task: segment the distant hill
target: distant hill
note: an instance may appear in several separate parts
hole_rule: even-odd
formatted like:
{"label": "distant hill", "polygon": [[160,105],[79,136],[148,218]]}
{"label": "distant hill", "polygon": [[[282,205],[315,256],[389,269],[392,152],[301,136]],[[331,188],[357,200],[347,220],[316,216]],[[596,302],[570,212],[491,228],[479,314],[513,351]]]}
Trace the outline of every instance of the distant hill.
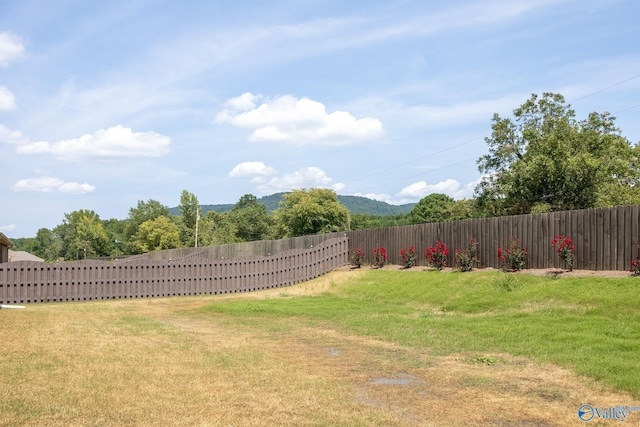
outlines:
{"label": "distant hill", "polygon": [[[398,205],[392,205],[385,202],[373,200],[362,196],[348,196],[338,195],[339,202],[343,205],[353,214],[366,214],[380,216],[390,216],[409,213],[416,203]],[[285,193],[276,193],[271,195],[265,196],[257,199],[258,203],[265,205],[269,213],[273,213],[279,206],[280,201],[282,200]],[[231,204],[201,205],[203,214],[210,210],[220,213],[225,213],[230,211],[234,208],[235,203]],[[180,213],[177,207],[174,207],[169,209],[172,215],[179,215]]]}

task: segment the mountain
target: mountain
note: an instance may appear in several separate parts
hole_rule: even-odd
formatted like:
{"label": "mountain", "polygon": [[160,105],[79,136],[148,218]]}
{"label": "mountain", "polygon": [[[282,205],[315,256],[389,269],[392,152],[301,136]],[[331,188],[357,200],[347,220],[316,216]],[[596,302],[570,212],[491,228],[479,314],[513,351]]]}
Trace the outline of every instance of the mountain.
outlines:
{"label": "mountain", "polygon": [[[366,214],[378,216],[390,216],[409,213],[416,203],[398,205],[394,205],[360,196],[348,196],[338,195],[339,202],[348,209],[353,214]],[[258,203],[265,205],[269,213],[273,213],[278,207],[285,193],[276,193],[271,195],[261,197],[257,199]],[[216,204],[214,205],[201,205],[203,214],[210,210],[220,213],[230,212],[236,204]],[[169,209],[172,215],[179,215],[180,213],[177,207],[174,207]]]}

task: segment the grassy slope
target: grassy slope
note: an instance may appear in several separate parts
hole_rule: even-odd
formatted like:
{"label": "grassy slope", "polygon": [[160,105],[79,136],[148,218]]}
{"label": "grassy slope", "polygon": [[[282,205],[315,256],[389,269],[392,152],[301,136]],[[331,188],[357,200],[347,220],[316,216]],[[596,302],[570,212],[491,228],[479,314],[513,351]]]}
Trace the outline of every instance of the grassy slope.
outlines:
{"label": "grassy slope", "polygon": [[291,300],[249,301],[210,305],[207,310],[251,318],[276,317],[298,316],[315,321],[326,321],[356,333],[415,347],[427,347],[440,354],[464,352],[502,352],[530,357],[541,362],[553,362],[640,397],[640,371],[637,357],[640,353],[640,292],[638,279],[572,278],[555,279],[525,275],[510,275],[502,273],[447,274],[436,272],[375,271],[354,282],[339,287],[328,294]]}

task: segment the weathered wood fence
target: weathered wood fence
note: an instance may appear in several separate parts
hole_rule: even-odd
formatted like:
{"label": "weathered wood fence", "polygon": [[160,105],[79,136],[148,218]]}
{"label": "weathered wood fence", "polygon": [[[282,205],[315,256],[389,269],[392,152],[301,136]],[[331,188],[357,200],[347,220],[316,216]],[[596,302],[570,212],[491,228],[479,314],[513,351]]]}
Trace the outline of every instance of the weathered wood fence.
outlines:
{"label": "weathered wood fence", "polygon": [[139,259],[113,262],[88,260],[54,264],[24,261],[0,264],[0,304],[7,304],[137,298],[143,298],[243,292],[287,286],[317,277],[348,263],[348,242],[346,237],[328,239],[307,248],[293,249],[268,256],[251,256],[229,259],[217,259],[206,257],[205,253],[168,260]]}
{"label": "weathered wood fence", "polygon": [[334,233],[330,234],[323,234],[303,236],[277,240],[268,240],[247,242],[194,248],[180,248],[151,252],[141,255],[126,258],[126,260],[134,261],[140,259],[166,260],[195,257],[203,257],[220,260],[236,258],[248,256],[263,256],[267,257],[274,254],[294,249],[302,249],[311,248],[331,238],[338,237],[344,237],[346,233]]}
{"label": "weathered wood fence", "polygon": [[400,250],[415,245],[419,265],[425,265],[426,261],[424,254],[427,247],[434,246],[436,240],[445,243],[450,251],[447,265],[454,266],[454,251],[467,245],[472,237],[479,242],[479,253],[480,267],[501,267],[496,253],[498,248],[507,249],[511,237],[519,239],[528,252],[525,268],[564,268],[564,263],[559,259],[550,241],[557,235],[569,235],[574,243],[576,259],[575,269],[594,270],[630,270],[631,259],[638,258],[640,220],[640,204],[604,209],[593,209],[456,221],[353,231],[348,232],[350,252],[357,248],[364,251],[368,260],[376,247],[385,247],[391,264],[401,264]]}
{"label": "weathered wood fence", "polygon": [[575,245],[576,269],[593,270],[629,270],[632,259],[639,258],[638,247],[640,243],[640,204],[606,209],[594,209],[436,223],[353,231],[288,239],[284,241],[269,241],[211,247],[163,251],[112,262],[90,260],[51,264],[26,261],[0,264],[0,304],[152,297],[243,292],[291,285],[314,278],[349,262],[349,256],[355,248],[362,249],[369,258],[376,247],[386,247],[390,264],[401,264],[400,250],[413,245],[418,255],[418,265],[425,265],[424,251],[438,240],[446,244],[450,250],[448,265],[454,266],[454,250],[466,246],[472,237],[479,242],[480,268],[490,267],[499,268],[497,248],[507,249],[511,237],[518,238],[529,253],[524,268],[564,268],[550,242],[557,235],[570,235]]}

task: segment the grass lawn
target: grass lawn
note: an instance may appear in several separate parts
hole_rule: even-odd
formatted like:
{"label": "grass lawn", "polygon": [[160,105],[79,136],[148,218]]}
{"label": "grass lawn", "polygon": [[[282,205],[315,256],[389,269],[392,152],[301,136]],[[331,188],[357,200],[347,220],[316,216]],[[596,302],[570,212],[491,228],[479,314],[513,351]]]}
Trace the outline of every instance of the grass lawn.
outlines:
{"label": "grass lawn", "polygon": [[[23,310],[0,310],[0,426],[31,425],[392,425],[583,425],[576,415],[579,406],[587,403],[599,407],[640,406],[640,281],[636,278],[555,278],[495,272],[453,273],[384,270],[364,271],[336,271],[318,279],[291,287],[247,294],[78,303],[34,304]],[[629,412],[626,422],[640,423],[640,412]],[[611,425],[611,420],[593,420],[590,425]]]}

